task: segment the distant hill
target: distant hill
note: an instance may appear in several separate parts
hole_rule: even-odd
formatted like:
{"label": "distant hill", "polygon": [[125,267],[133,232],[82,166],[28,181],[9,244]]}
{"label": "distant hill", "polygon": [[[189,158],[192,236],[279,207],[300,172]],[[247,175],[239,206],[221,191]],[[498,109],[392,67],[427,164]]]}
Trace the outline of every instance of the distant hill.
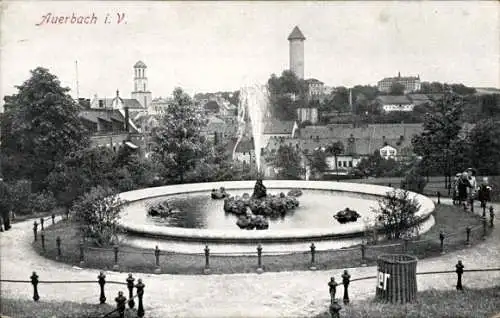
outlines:
{"label": "distant hill", "polygon": [[477,95],[494,94],[500,94],[500,89],[498,88],[486,87],[476,87],[476,93]]}

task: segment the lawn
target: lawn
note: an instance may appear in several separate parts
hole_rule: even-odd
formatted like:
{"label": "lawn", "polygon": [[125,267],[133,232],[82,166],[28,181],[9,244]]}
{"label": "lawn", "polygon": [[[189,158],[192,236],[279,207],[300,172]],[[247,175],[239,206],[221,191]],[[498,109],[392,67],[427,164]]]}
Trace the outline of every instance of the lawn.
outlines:
{"label": "lawn", "polygon": [[[440,256],[439,230],[443,229],[446,234],[457,233],[445,239],[445,250],[450,251],[465,248],[466,233],[465,228],[469,226],[477,228],[472,231],[471,240],[472,244],[481,240],[482,233],[480,217],[462,211],[462,209],[446,205],[438,205],[434,213],[436,224],[431,230],[423,234],[418,242],[411,242],[408,246],[408,252],[420,258]],[[60,235],[62,254],[59,261],[75,265],[79,264],[80,257],[79,248],[80,237],[77,225],[70,221],[65,220],[50,226],[45,229],[46,252],[42,251],[40,239],[32,244],[37,252],[51,259],[56,259],[57,254],[56,243],[56,237]],[[200,250],[200,254],[167,253],[160,256],[161,273],[173,274],[202,274],[205,263],[205,257]],[[152,250],[121,246],[118,258],[121,271],[140,272],[152,273],[155,269],[155,258]],[[323,251],[317,251],[315,265],[319,270],[357,267],[362,263],[359,245],[356,249]],[[257,265],[257,255],[245,256],[218,256],[210,255],[210,267],[213,274],[223,274],[255,272]],[[262,261],[264,270],[274,272],[296,270],[308,270],[311,257],[309,252],[302,252],[285,255],[263,255]],[[114,264],[114,254],[112,249],[93,249],[85,249],[85,267],[103,270],[111,270]],[[390,244],[398,243],[398,246],[382,246],[383,242],[366,247],[366,264],[375,264],[377,256],[383,253],[402,252],[403,246],[402,242],[391,241]]]}
{"label": "lawn", "polygon": [[[488,318],[492,317],[496,314],[500,314],[500,285],[492,288],[464,290],[462,293],[455,290],[445,291],[430,290],[417,293],[417,302],[413,304],[401,305],[383,304],[368,300],[350,304],[349,306],[342,305],[343,309],[340,312],[340,317],[359,318],[426,318],[430,317],[443,318]],[[313,318],[330,318],[331,316],[327,311]]]}
{"label": "lawn", "polygon": [[[87,317],[85,318],[101,317],[117,308],[106,304],[82,304],[74,302],[50,302],[42,301],[36,302],[28,300],[22,300],[2,297],[0,305],[0,313],[2,317],[23,318],[32,318],[36,317],[45,318],[78,318]],[[128,318],[137,317],[136,311],[127,309],[125,317]],[[108,316],[111,317],[118,317],[117,313]]]}

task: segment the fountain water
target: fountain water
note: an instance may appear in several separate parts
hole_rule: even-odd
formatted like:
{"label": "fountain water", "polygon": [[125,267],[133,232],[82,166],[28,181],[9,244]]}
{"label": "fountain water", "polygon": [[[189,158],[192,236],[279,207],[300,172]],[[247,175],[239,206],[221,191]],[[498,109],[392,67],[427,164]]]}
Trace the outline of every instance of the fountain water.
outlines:
{"label": "fountain water", "polygon": [[264,131],[264,119],[269,103],[269,93],[266,85],[254,85],[241,88],[240,93],[240,105],[238,117],[238,120],[240,124],[239,129],[239,139],[233,151],[233,155],[245,131],[246,125],[245,119],[248,113],[251,124],[251,128],[254,144],[256,165],[258,173],[261,173],[261,159],[260,161],[261,154],[261,150],[264,145],[263,135]]}

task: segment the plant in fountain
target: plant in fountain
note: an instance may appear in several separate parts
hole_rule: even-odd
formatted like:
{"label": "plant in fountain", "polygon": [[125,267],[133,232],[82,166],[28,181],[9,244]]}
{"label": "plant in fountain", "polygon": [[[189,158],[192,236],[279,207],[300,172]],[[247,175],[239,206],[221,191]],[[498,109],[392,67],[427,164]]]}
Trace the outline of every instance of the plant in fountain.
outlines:
{"label": "plant in fountain", "polygon": [[82,233],[86,238],[90,238],[96,245],[103,246],[116,242],[117,234],[121,231],[118,222],[123,203],[111,189],[99,186],[92,189],[77,199],[71,209],[80,223]]}
{"label": "plant in fountain", "polygon": [[416,214],[420,207],[420,206],[416,199],[411,197],[410,192],[396,189],[390,192],[387,192],[385,196],[378,200],[378,209],[372,210],[377,214],[376,221],[385,234],[388,239],[400,239],[406,236],[411,236],[418,232],[421,226],[421,219]]}

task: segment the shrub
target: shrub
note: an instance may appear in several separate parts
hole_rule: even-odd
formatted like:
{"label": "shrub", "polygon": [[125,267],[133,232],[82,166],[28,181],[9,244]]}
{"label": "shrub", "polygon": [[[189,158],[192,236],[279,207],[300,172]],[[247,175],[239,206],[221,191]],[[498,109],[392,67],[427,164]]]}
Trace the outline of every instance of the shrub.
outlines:
{"label": "shrub", "polygon": [[56,206],[56,200],[52,192],[48,191],[42,191],[44,192],[35,193],[30,195],[29,200],[29,204],[31,212],[47,212],[53,210]]}
{"label": "shrub", "polygon": [[372,209],[378,214],[377,218],[377,222],[382,228],[388,239],[398,239],[412,235],[420,229],[420,218],[415,215],[420,206],[415,198],[410,198],[410,192],[403,190],[394,190],[390,192],[387,192],[385,196],[378,200],[379,209]]}
{"label": "shrub", "polygon": [[81,228],[84,236],[93,240],[97,245],[102,246],[111,244],[115,242],[120,229],[118,225],[119,215],[121,211],[123,202],[118,197],[111,189],[99,186],[92,189],[76,200],[71,210],[75,215],[78,221],[81,222]]}
{"label": "shrub", "polygon": [[15,214],[24,215],[30,214],[32,211],[30,203],[31,193],[31,182],[28,180],[19,180],[7,185],[10,189],[10,193],[9,197],[10,199],[10,205],[12,210]]}

